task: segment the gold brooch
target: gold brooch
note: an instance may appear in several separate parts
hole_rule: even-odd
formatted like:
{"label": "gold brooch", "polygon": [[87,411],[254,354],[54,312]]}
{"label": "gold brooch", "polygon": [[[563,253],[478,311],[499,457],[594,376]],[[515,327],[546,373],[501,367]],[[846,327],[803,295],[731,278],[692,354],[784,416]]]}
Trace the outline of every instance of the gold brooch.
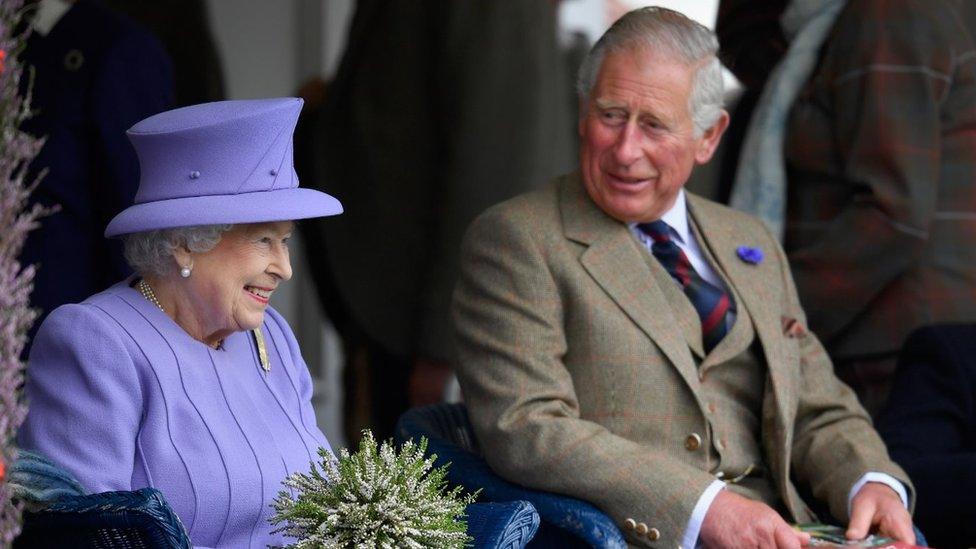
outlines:
{"label": "gold brooch", "polygon": [[268,356],[266,345],[261,329],[259,328],[252,330],[253,335],[257,349],[260,363],[262,369],[266,374],[270,372],[271,368],[270,362]]}

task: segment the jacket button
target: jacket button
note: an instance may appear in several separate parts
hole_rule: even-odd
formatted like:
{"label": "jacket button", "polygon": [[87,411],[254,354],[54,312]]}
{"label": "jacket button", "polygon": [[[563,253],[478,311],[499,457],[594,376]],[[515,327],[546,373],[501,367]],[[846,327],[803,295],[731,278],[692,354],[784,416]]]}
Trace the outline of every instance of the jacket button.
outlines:
{"label": "jacket button", "polygon": [[636,526],[636,522],[635,520],[631,518],[627,518],[624,523],[624,526],[626,530],[631,531],[635,530]]}
{"label": "jacket button", "polygon": [[650,528],[647,534],[647,538],[652,541],[657,541],[660,537],[660,533],[658,529],[654,528]]}
{"label": "jacket button", "polygon": [[696,433],[691,433],[685,440],[685,446],[686,450],[691,451],[696,451],[700,448],[702,443],[702,439],[700,435]]}
{"label": "jacket button", "polygon": [[649,530],[647,525],[645,523],[641,522],[636,525],[636,527],[635,531],[637,535],[643,536],[647,534]]}

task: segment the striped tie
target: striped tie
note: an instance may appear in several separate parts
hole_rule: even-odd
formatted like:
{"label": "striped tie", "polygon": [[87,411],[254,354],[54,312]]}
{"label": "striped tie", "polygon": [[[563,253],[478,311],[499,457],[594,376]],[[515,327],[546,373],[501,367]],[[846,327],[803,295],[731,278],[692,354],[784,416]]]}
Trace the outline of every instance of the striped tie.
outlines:
{"label": "striped tie", "polygon": [[649,223],[637,224],[638,229],[653,239],[652,252],[673,278],[679,283],[701,319],[704,349],[707,354],[723,339],[727,332],[725,317],[731,306],[730,297],[724,290],[713,285],[701,278],[692,266],[684,252],[672,241],[669,227],[664,221],[659,220]]}

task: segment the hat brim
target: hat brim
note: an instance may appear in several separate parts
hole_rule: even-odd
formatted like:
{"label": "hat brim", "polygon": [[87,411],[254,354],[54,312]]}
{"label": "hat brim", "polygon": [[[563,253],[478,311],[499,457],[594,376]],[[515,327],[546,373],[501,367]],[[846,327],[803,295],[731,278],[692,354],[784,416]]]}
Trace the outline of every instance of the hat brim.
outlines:
{"label": "hat brim", "polygon": [[292,188],[228,195],[200,196],[178,198],[133,205],[119,213],[108,225],[104,234],[107,238],[144,231],[203,225],[253,223],[294,220],[335,215],[342,213],[343,207],[337,199],[323,192],[305,188]]}

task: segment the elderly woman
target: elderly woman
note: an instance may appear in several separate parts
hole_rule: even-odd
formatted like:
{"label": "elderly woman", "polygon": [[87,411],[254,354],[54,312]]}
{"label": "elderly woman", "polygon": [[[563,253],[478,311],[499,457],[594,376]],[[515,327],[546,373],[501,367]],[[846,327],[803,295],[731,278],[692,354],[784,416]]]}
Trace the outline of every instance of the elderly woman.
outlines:
{"label": "elderly woman", "polygon": [[135,203],[112,220],[105,233],[107,237],[123,236],[127,257],[137,274],[80,303],[58,307],[43,323],[31,349],[27,388],[31,409],[19,436],[23,446],[48,456],[68,470],[91,492],[159,488],[181,519],[195,545],[211,547],[261,547],[285,542],[269,526],[270,504],[287,474],[307,470],[319,447],[328,447],[310,404],[312,382],[290,327],[267,303],[280,284],[291,278],[288,244],[296,219],[339,214],[340,202],[321,192],[299,188],[292,164],[292,134],[302,102],[295,98],[211,103],[169,111],[139,122],[128,133],[140,159],[141,179]]}

